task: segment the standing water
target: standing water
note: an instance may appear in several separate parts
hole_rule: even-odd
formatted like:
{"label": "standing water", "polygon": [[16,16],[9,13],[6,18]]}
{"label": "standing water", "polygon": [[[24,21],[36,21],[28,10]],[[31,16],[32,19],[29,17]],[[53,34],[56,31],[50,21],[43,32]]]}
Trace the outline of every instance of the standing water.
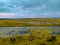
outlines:
{"label": "standing water", "polygon": [[44,29],[46,28],[50,30],[52,30],[53,34],[55,33],[56,34],[60,34],[60,27],[49,27],[37,26],[32,26],[28,27],[0,27],[0,37],[4,37],[11,36],[15,34],[20,34],[25,32],[23,31],[27,31],[33,29],[35,30],[36,29],[46,30]]}

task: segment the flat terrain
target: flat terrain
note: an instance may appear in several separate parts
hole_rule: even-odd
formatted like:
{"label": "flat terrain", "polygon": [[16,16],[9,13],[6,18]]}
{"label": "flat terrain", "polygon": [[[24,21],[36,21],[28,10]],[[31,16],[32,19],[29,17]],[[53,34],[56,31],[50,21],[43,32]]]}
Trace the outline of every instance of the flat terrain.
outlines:
{"label": "flat terrain", "polygon": [[16,26],[14,27],[19,26],[60,26],[60,18],[27,18],[25,19],[0,19],[0,25],[1,27],[4,26],[2,27],[10,26],[8,27]]}
{"label": "flat terrain", "polygon": [[[30,18],[26,18],[26,19],[0,19],[0,45],[60,45],[60,28],[57,27],[60,27],[60,18],[32,18],[30,19]],[[21,26],[26,28],[20,28]],[[49,25],[50,27],[53,27],[52,29],[51,28],[49,28]],[[33,26],[37,26],[33,28]],[[19,27],[19,29],[17,28],[16,27]],[[10,26],[12,29],[10,29]],[[15,27],[15,28],[12,28],[12,27]],[[40,26],[42,26],[41,28]],[[9,27],[8,29],[7,27]],[[55,26],[56,28],[54,28]],[[45,27],[43,28],[43,27]],[[30,26],[31,26],[31,27]],[[30,27],[30,28],[29,27]]]}

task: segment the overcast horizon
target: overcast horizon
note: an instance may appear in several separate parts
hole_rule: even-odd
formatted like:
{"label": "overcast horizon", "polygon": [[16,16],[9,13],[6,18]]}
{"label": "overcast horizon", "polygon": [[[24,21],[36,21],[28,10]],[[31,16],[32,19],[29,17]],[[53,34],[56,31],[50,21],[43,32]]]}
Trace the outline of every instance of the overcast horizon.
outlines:
{"label": "overcast horizon", "polygon": [[60,18],[60,0],[0,0],[0,18]]}

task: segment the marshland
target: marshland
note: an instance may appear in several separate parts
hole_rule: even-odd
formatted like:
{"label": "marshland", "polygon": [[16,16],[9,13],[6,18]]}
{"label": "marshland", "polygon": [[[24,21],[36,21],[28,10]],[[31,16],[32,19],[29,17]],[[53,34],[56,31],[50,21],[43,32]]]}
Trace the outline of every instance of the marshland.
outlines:
{"label": "marshland", "polygon": [[51,18],[46,19],[48,18],[42,19],[38,19],[40,18],[36,19],[0,19],[0,45],[59,45],[60,43],[60,20],[59,18],[55,19],[57,18],[53,18],[49,19]]}

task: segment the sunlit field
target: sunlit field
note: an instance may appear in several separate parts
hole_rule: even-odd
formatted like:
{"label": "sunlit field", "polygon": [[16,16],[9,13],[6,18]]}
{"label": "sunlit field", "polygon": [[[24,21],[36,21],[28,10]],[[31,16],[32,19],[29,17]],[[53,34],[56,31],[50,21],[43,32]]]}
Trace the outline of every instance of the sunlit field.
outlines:
{"label": "sunlit field", "polygon": [[[60,27],[46,27],[40,26],[42,27],[38,26],[33,26],[29,27],[0,27],[0,45],[59,45],[60,43]],[[1,30],[2,30],[2,31],[1,32]]]}

